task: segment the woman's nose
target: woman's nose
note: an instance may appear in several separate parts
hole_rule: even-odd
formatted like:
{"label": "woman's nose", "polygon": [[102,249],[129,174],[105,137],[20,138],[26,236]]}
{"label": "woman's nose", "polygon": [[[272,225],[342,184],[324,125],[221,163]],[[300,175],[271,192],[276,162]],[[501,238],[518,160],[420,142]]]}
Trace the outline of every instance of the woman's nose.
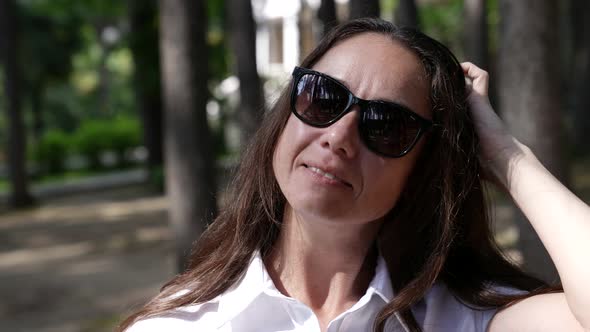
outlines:
{"label": "woman's nose", "polygon": [[[357,110],[355,109],[349,112],[329,127],[325,128],[325,132],[322,136],[322,146],[330,149],[335,153],[343,157],[348,159],[356,157],[360,148],[360,140],[358,128],[359,115]],[[358,108],[358,105],[353,107]]]}

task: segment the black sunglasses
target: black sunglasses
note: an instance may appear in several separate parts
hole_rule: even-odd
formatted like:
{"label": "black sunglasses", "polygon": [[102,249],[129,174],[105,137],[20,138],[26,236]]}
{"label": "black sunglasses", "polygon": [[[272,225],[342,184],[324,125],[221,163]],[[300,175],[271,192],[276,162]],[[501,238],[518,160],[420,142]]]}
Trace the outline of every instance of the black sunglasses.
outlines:
{"label": "black sunglasses", "polygon": [[350,90],[337,80],[325,74],[305,68],[295,67],[293,74],[293,86],[291,94],[291,109],[295,116],[308,125],[321,128],[330,126],[353,109],[353,105],[359,105],[360,111],[359,131],[361,139],[371,151],[386,157],[396,158],[404,156],[415,146],[421,136],[433,126],[432,121],[425,119],[406,107],[397,103],[374,100],[365,100],[354,96]]}

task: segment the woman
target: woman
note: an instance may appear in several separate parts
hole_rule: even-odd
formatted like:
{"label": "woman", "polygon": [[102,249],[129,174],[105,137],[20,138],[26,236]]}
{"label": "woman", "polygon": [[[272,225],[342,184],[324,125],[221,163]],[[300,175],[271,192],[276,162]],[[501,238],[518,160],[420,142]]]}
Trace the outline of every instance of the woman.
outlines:
{"label": "woman", "polygon": [[[549,174],[527,148],[507,133],[487,100],[487,74],[470,63],[459,64],[447,48],[420,33],[396,27],[378,19],[360,19],[337,27],[294,71],[292,81],[269,113],[245,155],[234,183],[231,202],[197,242],[189,269],[164,286],[161,293],[119,327],[134,332],[157,331],[416,331],[590,331],[590,270],[587,266],[590,252],[590,209]],[[493,241],[487,219],[481,177],[484,173],[506,189],[530,220],[553,259],[561,277],[565,293],[521,272],[502,256]],[[466,87],[465,76],[472,83]]]}

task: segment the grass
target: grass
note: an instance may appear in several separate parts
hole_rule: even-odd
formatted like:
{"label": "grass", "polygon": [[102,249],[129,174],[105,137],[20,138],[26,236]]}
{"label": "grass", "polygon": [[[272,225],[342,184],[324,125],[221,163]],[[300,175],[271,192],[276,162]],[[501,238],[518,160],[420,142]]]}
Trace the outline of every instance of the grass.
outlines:
{"label": "grass", "polygon": [[80,329],[81,332],[96,332],[109,331],[113,331],[116,326],[121,322],[122,318],[120,315],[111,315],[113,316],[101,317],[103,318],[93,319],[88,321],[83,324]]}

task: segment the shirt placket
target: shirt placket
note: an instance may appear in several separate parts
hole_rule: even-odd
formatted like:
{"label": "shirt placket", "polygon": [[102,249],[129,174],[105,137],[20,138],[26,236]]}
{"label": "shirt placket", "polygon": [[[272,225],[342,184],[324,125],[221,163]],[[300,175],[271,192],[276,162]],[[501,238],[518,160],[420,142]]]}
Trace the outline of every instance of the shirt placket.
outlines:
{"label": "shirt placket", "polygon": [[304,304],[294,299],[285,299],[282,303],[284,308],[287,312],[291,318],[297,328],[296,331],[304,331],[319,332],[321,331],[318,319],[311,309]]}

